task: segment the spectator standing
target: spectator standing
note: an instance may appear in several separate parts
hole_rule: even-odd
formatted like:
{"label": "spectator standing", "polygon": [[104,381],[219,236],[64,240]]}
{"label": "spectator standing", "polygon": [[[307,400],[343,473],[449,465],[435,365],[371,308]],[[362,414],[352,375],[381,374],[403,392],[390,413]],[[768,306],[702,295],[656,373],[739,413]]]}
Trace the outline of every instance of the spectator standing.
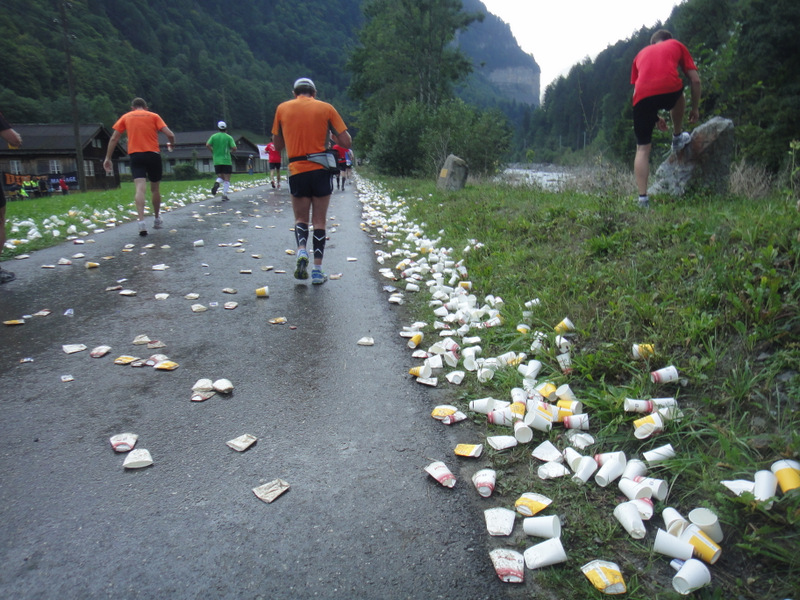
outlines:
{"label": "spectator standing", "polygon": [[282,159],[280,151],[278,150],[273,142],[269,142],[266,146],[268,157],[269,167],[271,179],[271,184],[274,189],[276,186],[276,178],[277,180],[277,187],[279,190],[281,186],[280,181],[280,172]]}
{"label": "spectator standing", "polygon": [[234,139],[226,132],[227,126],[226,121],[219,121],[217,124],[219,131],[211,136],[206,144],[207,148],[212,152],[215,171],[217,178],[212,188],[211,194],[215,196],[221,183],[223,190],[222,201],[229,201],[228,195],[230,184],[230,179],[232,172],[232,163],[231,152],[237,148]]}
{"label": "spectator standing", "polygon": [[68,185],[63,177],[60,177],[58,181],[59,187],[61,191],[62,195],[68,195],[69,189]]}
{"label": "spectator standing", "polygon": [[[0,112],[0,137],[7,142],[9,148],[12,149],[18,148],[22,143],[22,139],[18,132],[15,131]],[[5,248],[6,236],[5,217],[6,211],[6,199],[3,189],[2,182],[0,182],[0,255]],[[0,268],[0,284],[4,284],[14,280],[16,277],[14,273]]]}
{"label": "spectator standing", "polygon": [[248,157],[247,164],[248,175],[253,175],[254,171],[254,155],[250,154]]}
{"label": "spectator standing", "polygon": [[160,184],[163,172],[158,136],[159,131],[164,133],[168,139],[167,148],[171,152],[175,142],[175,136],[158,114],[151,112],[143,99],[136,97],[131,104],[131,110],[120,117],[113,127],[114,131],[110,140],[103,165],[107,175],[112,172],[112,154],[123,134],[127,133],[128,142],[127,146],[131,172],[135,186],[135,201],[138,218],[139,235],[144,237],[148,234],[144,218],[146,196],[146,181],[150,180],[151,199],[154,215],[154,229],[161,229],[163,224],[160,214],[161,203]]}
{"label": "spectator standing", "polygon": [[669,110],[673,128],[672,151],[679,152],[691,141],[691,134],[682,130],[686,104],[683,90],[684,83],[679,73],[679,68],[690,82],[691,96],[691,110],[688,121],[694,124],[699,118],[699,107],[701,92],[701,83],[697,68],[687,48],[673,37],[669,31],[663,29],[655,32],[651,37],[650,44],[638,53],[632,64],[631,82],[634,86],[633,103],[633,118],[637,147],[634,165],[634,172],[639,196],[638,201],[640,208],[650,206],[647,191],[650,167],[649,163],[652,144],[652,135],[655,125],[662,131],[667,131],[666,121],[657,113],[661,110]]}
{"label": "spectator standing", "polygon": [[332,192],[332,178],[327,167],[326,144],[330,133],[339,145],[349,149],[351,142],[351,137],[342,118],[333,106],[316,98],[317,91],[313,81],[307,78],[300,78],[294,82],[293,91],[295,98],[282,103],[277,108],[272,128],[273,142],[278,151],[286,148],[289,158],[289,185],[295,220],[295,237],[297,245],[297,256],[295,278],[303,280],[308,278],[307,270],[309,259],[307,248],[310,220],[313,227],[313,266],[311,276],[312,284],[319,285],[328,280],[322,269],[326,235],[327,212]]}

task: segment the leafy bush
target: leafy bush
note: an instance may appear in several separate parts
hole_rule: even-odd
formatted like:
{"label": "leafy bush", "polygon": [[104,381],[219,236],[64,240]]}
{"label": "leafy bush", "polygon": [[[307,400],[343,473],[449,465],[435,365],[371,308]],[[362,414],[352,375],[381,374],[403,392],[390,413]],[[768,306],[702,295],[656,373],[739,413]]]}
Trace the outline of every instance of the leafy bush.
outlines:
{"label": "leafy bush", "polygon": [[174,180],[193,180],[199,178],[200,174],[194,164],[187,162],[178,164],[173,168]]}

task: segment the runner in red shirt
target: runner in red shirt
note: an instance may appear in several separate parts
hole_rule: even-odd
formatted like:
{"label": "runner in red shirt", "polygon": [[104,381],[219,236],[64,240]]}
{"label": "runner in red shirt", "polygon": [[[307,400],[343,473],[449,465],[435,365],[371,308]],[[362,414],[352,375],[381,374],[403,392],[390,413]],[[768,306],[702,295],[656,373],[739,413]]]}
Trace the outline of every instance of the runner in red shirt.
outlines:
{"label": "runner in red shirt", "polygon": [[276,186],[276,178],[277,180],[277,189],[280,189],[280,171],[282,159],[281,154],[276,148],[274,142],[269,142],[266,146],[266,150],[268,154],[269,169],[271,176],[271,184],[274,189]]}
{"label": "runner in red shirt", "polygon": [[683,92],[684,84],[678,69],[689,79],[691,90],[691,110],[688,121],[694,124],[699,118],[699,105],[701,93],[701,83],[697,69],[687,48],[672,37],[670,32],[662,29],[655,32],[651,38],[650,45],[640,51],[634,59],[631,74],[631,82],[634,86],[633,105],[634,130],[637,142],[634,172],[639,194],[639,207],[649,206],[647,187],[649,175],[649,163],[653,130],[656,125],[663,131],[667,130],[666,121],[658,115],[658,110],[670,110],[673,128],[672,150],[678,152],[689,143],[692,135],[682,130],[686,104]]}

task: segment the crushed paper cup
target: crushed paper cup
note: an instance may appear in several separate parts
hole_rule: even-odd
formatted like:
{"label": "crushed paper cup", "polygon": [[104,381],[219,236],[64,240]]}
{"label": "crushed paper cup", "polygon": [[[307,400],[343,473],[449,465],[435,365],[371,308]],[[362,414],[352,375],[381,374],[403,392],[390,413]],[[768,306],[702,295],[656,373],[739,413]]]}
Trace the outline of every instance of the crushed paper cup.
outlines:
{"label": "crushed paper cup", "polygon": [[204,391],[196,391],[191,395],[190,400],[194,402],[201,402],[206,400],[216,395],[215,391],[202,390]]}
{"label": "crushed paper cup", "polygon": [[458,411],[457,407],[450,405],[439,405],[432,410],[431,415],[434,419],[443,420],[447,417],[451,416]]}
{"label": "crushed paper cup", "polygon": [[448,382],[454,385],[459,385],[463,380],[465,376],[465,371],[452,371],[445,376]]}
{"label": "crushed paper cup", "polygon": [[425,468],[426,472],[444,487],[453,488],[456,482],[456,478],[443,461],[434,461]]}
{"label": "crushed paper cup", "polygon": [[490,552],[490,557],[496,572],[500,580],[506,583],[523,583],[524,579],[524,571],[525,561],[523,555],[514,550],[506,549],[495,549]]}
{"label": "crushed paper cup", "polygon": [[601,560],[594,560],[581,567],[581,570],[596,589],[608,595],[626,594],[627,588],[619,566],[613,562]]}
{"label": "crushed paper cup", "polygon": [[234,288],[228,287],[222,289],[222,292],[228,294],[234,294],[238,293],[238,290]]}
{"label": "crushed paper cup", "polygon": [[200,312],[204,312],[208,309],[207,307],[203,305],[198,303],[199,304],[194,304],[191,306],[191,310],[196,313]]}
{"label": "crushed paper cup", "polygon": [[472,480],[473,484],[480,495],[485,498],[491,496],[495,488],[496,478],[496,471],[493,469],[486,468],[488,469],[481,469],[472,476]]}
{"label": "crushed paper cup", "polygon": [[147,467],[153,464],[152,458],[148,450],[144,449],[134,449],[127,454],[122,466],[127,469],[135,469]]}
{"label": "crushed paper cup", "polygon": [[551,461],[539,466],[537,470],[537,476],[541,479],[545,480],[548,479],[552,479],[565,476],[569,474],[569,471],[566,466],[559,462]]}
{"label": "crushed paper cup", "polygon": [[531,570],[560,563],[567,560],[567,556],[559,537],[548,539],[525,550],[523,554],[527,568]]}
{"label": "crushed paper cup", "polygon": [[154,365],[154,369],[159,370],[171,371],[177,369],[179,366],[179,364],[173,361],[169,360],[163,360]]}
{"label": "crushed paper cup", "polygon": [[131,297],[138,295],[136,291],[131,289],[124,289],[119,291],[119,295]]}
{"label": "crushed paper cup", "polygon": [[132,344],[137,345],[143,345],[148,344],[151,340],[147,335],[141,334],[136,336],[132,342]]}
{"label": "crushed paper cup", "polygon": [[170,297],[168,293],[158,293],[153,297],[157,300],[165,300]]}
{"label": "crushed paper cup", "polygon": [[373,346],[374,344],[374,338],[366,336],[361,338],[357,341],[357,345],[366,346]]}
{"label": "crushed paper cup", "polygon": [[654,513],[654,505],[652,499],[648,498],[637,498],[639,499],[630,500],[628,501],[636,506],[643,521],[646,521],[651,519]]}
{"label": "crushed paper cup", "polygon": [[114,363],[120,365],[129,365],[135,361],[142,360],[138,357],[127,355],[121,355],[114,360]]}
{"label": "crushed paper cup", "polygon": [[214,389],[212,380],[205,378],[200,378],[192,387],[192,391],[210,391]]}
{"label": "crushed paper cup", "polygon": [[257,487],[252,490],[257,497],[266,503],[270,503],[290,488],[289,483],[281,479],[276,479]]}
{"label": "crushed paper cup", "polygon": [[90,356],[93,358],[99,358],[105,356],[111,349],[111,347],[106,345],[102,345],[96,347],[90,351]]}
{"label": "crushed paper cup", "polygon": [[559,450],[548,440],[538,445],[532,452],[532,456],[544,462],[552,462],[550,461],[560,462],[563,460],[563,456]]}
{"label": "crushed paper cup", "polygon": [[244,434],[226,442],[227,446],[238,452],[242,452],[246,450],[257,441],[256,437],[250,434]]}
{"label": "crushed paper cup", "polygon": [[753,481],[745,480],[724,480],[720,482],[723,485],[737,496],[739,496],[746,492],[749,493],[753,493],[755,485]]}
{"label": "crushed paper cup", "polygon": [[552,503],[551,499],[541,494],[530,492],[522,494],[515,502],[515,510],[520,514],[526,517],[531,517],[543,510]]}
{"label": "crushed paper cup", "polygon": [[512,435],[501,435],[499,436],[490,436],[486,438],[488,444],[496,450],[500,451],[509,449],[515,447],[518,443],[517,439]]}
{"label": "crushed paper cup", "polygon": [[65,353],[70,354],[79,352],[88,349],[84,344],[65,344],[67,345],[62,345],[62,349]]}
{"label": "crushed paper cup", "polygon": [[641,539],[645,537],[646,531],[644,524],[638,509],[632,502],[628,501],[620,504],[616,506],[613,512],[614,516],[633,539]]}
{"label": "crushed paper cup", "polygon": [[473,458],[477,458],[481,456],[483,449],[483,444],[459,444],[455,447],[454,452],[457,456]]}
{"label": "crushed paper cup", "polygon": [[232,392],[234,387],[231,381],[223,378],[216,381],[212,383],[212,388],[216,391],[223,394],[228,394]]}
{"label": "crushed paper cup", "polygon": [[438,387],[438,377],[417,377],[416,380],[417,383],[431,387]]}
{"label": "crushed paper cup", "polygon": [[232,310],[238,307],[238,303],[234,301],[228,301],[230,302],[226,302],[223,304],[223,308],[227,310]]}
{"label": "crushed paper cup", "polygon": [[128,452],[133,449],[138,439],[138,434],[132,433],[123,433],[121,434],[117,434],[109,438],[109,441],[114,451],[119,452]]}
{"label": "crushed paper cup", "polygon": [[582,450],[596,442],[592,435],[580,430],[570,429],[566,431],[565,435],[570,444],[579,449]]}
{"label": "crushed paper cup", "polygon": [[510,509],[499,507],[485,509],[484,514],[488,533],[492,536],[508,536],[512,533],[516,518],[516,513]]}

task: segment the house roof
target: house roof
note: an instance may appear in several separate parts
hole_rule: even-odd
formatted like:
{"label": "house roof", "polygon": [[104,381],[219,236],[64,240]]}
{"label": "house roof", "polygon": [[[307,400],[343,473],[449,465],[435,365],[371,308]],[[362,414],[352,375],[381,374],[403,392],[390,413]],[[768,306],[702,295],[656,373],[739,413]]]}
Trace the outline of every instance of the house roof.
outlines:
{"label": "house roof", "polygon": [[[19,133],[23,140],[23,144],[18,150],[11,150],[0,147],[0,154],[7,155],[13,153],[17,155],[34,153],[39,154],[44,152],[57,153],[74,153],[75,147],[73,124],[15,124],[14,129]],[[84,148],[100,133],[104,134],[105,139],[110,138],[110,132],[101,124],[79,124],[79,135]]]}

